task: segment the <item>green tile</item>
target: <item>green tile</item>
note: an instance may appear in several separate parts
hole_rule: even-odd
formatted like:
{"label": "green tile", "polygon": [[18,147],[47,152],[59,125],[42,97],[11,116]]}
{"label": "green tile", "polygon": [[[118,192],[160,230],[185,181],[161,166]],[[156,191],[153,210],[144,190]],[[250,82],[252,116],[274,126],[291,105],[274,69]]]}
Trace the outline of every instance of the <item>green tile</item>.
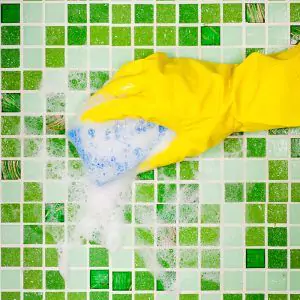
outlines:
{"label": "green tile", "polygon": [[90,300],[109,300],[109,293],[107,292],[90,292]]}
{"label": "green tile", "polygon": [[45,221],[48,222],[59,222],[63,223],[65,219],[64,214],[64,204],[60,203],[56,203],[54,204],[46,204],[45,209]]}
{"label": "green tile", "polygon": [[16,180],[21,179],[21,161],[19,160],[2,160],[1,163],[1,179],[4,180]]}
{"label": "green tile", "polygon": [[43,265],[43,257],[42,248],[24,248],[23,257],[23,263],[24,267],[42,267]]}
{"label": "green tile", "polygon": [[135,289],[138,290],[153,290],[154,288],[154,279],[153,274],[152,274],[149,272],[135,272]]}
{"label": "green tile", "polygon": [[135,4],[135,23],[153,23],[154,21],[154,6],[151,4]]}
{"label": "green tile", "polygon": [[8,248],[2,247],[1,250],[1,266],[4,267],[20,267],[21,257],[20,252],[20,248]]}
{"label": "green tile", "polygon": [[292,158],[296,158],[300,157],[300,138],[291,138],[291,156]]}
{"label": "green tile", "polygon": [[23,207],[23,222],[26,223],[41,223],[42,221],[42,205],[40,204],[24,204]]}
{"label": "green tile", "polygon": [[90,22],[93,23],[108,23],[109,21],[109,5],[106,3],[99,3],[101,4],[95,3],[91,3],[90,6]]}
{"label": "green tile", "polygon": [[243,140],[238,138],[226,138],[224,142],[224,152],[225,157],[242,157],[243,153]]}
{"label": "green tile", "polygon": [[21,42],[20,35],[20,26],[2,26],[1,29],[1,41],[2,45],[20,45],[20,40]]}
{"label": "green tile", "polygon": [[247,3],[246,6],[246,21],[249,23],[265,23],[265,4],[261,3]]}
{"label": "green tile", "polygon": [[87,298],[86,293],[80,292],[69,292],[68,295],[68,300],[86,300]]}
{"label": "green tile", "polygon": [[21,110],[21,98],[20,93],[3,93],[2,96],[2,102],[1,104],[2,112],[9,113],[13,113],[20,112]]}
{"label": "green tile", "polygon": [[289,188],[287,183],[270,183],[269,186],[269,202],[287,202],[288,200],[288,198]]}
{"label": "green tile", "polygon": [[196,227],[181,227],[179,231],[179,242],[181,246],[196,245],[198,245],[198,228]]}
{"label": "green tile", "polygon": [[266,155],[266,139],[264,138],[247,138],[247,157],[265,157]]}
{"label": "green tile", "polygon": [[292,183],[291,186],[291,201],[294,202],[300,202],[300,183]]}
{"label": "green tile", "polygon": [[23,277],[23,285],[24,289],[32,289],[30,290],[38,289],[42,289],[43,287],[43,274],[42,270],[24,270]]}
{"label": "green tile", "polygon": [[87,5],[85,4],[68,4],[68,22],[71,23],[86,23],[87,21]]}
{"label": "green tile", "polygon": [[154,245],[154,238],[153,231],[150,227],[150,229],[146,228],[136,228],[135,231],[135,236],[136,244],[139,245]]}
{"label": "green tile", "polygon": [[201,28],[201,45],[204,46],[220,46],[221,40],[221,36],[220,27],[218,26],[204,26],[202,27]]}
{"label": "green tile", "polygon": [[61,68],[65,66],[65,49],[63,48],[46,48],[46,67],[51,68]]}
{"label": "green tile", "polygon": [[[162,223],[167,223],[169,224],[176,223],[176,207],[175,205],[163,204],[158,204],[156,207],[157,222]],[[137,215],[137,210],[136,213]],[[143,218],[142,216],[141,219]]]}
{"label": "green tile", "polygon": [[154,185],[152,184],[136,184],[136,202],[153,202],[154,200]]}
{"label": "green tile", "polygon": [[179,4],[179,22],[182,23],[198,23],[198,5],[196,4]]}
{"label": "green tile", "polygon": [[184,204],[179,206],[179,222],[184,223],[197,223],[198,221],[198,205],[196,204]]}
{"label": "green tile", "polygon": [[131,44],[131,28],[129,27],[112,27],[112,46],[130,46]]}
{"label": "green tile", "polygon": [[20,157],[21,153],[21,143],[19,139],[9,138],[2,138],[1,141],[1,153],[2,157]]}
{"label": "green tile", "polygon": [[242,21],[242,4],[238,3],[230,3],[226,4],[223,4],[223,22],[226,23],[241,23]]}
{"label": "green tile", "polygon": [[48,102],[46,104],[47,108],[47,112],[55,113],[60,112],[64,112],[65,110],[65,95],[61,94],[62,93],[58,93],[47,97],[46,101]]}
{"label": "green tile", "polygon": [[246,222],[249,223],[264,223],[265,221],[265,205],[263,204],[247,204],[246,207]]}
{"label": "green tile", "polygon": [[1,49],[1,67],[4,68],[16,68],[20,67],[20,50],[18,49]]}
{"label": "green tile", "polygon": [[157,4],[156,7],[156,17],[157,23],[175,23],[176,19],[176,6],[173,4]]}
{"label": "green tile", "polygon": [[93,289],[108,289],[109,287],[109,271],[107,270],[90,270],[90,288]]}
{"label": "green tile", "polygon": [[1,299],[4,300],[19,300],[21,299],[20,292],[1,292]]}
{"label": "green tile", "polygon": [[158,173],[158,180],[168,180],[175,179],[176,177],[176,164],[171,164],[166,166],[165,166],[157,169]]}
{"label": "green tile", "polygon": [[210,223],[214,223],[215,224],[220,222],[220,205],[214,204],[204,204],[202,205],[201,206],[201,223],[206,223],[206,224]]}
{"label": "green tile", "polygon": [[220,251],[218,250],[211,249],[209,250],[202,250],[201,255],[201,268],[210,268],[208,269],[215,268],[220,268]]}
{"label": "green tile", "polygon": [[246,246],[264,246],[265,244],[265,228],[263,227],[247,227],[246,230]]}
{"label": "green tile", "polygon": [[132,273],[130,272],[113,272],[112,275],[113,276],[112,280],[113,290],[116,291],[127,291],[131,290],[132,284]]}
{"label": "green tile", "polygon": [[107,26],[91,26],[90,29],[90,44],[93,45],[108,45],[109,43],[109,27]]}
{"label": "green tile", "polygon": [[69,73],[69,88],[72,90],[85,90],[87,86],[87,74],[84,72],[78,72],[74,71]]}
{"label": "green tile", "polygon": [[172,26],[157,26],[156,36],[156,40],[157,46],[175,46],[176,44],[176,28]]}
{"label": "green tile", "polygon": [[282,204],[269,204],[268,207],[268,223],[276,223],[274,224],[282,223],[286,223],[287,221],[287,206]]}
{"label": "green tile", "polygon": [[46,292],[46,298],[44,299],[49,300],[65,300],[65,293],[63,292]]}
{"label": "green tile", "polygon": [[153,27],[142,26],[140,27],[135,27],[134,32],[134,42],[135,46],[152,46],[154,42],[153,29]]}
{"label": "green tile", "polygon": [[24,71],[23,74],[23,78],[24,84],[23,82],[24,90],[38,90],[40,87],[41,82],[42,78],[42,71]]}
{"label": "green tile", "polygon": [[47,151],[49,156],[54,157],[61,157],[65,156],[66,141],[65,139],[57,138],[48,138],[47,141]]}
{"label": "green tile", "polygon": [[205,272],[207,273],[202,273],[201,278],[201,290],[204,291],[216,291],[220,290],[220,273],[218,272]]}
{"label": "green tile", "polygon": [[96,71],[92,71],[94,72],[90,72],[90,86],[92,90],[97,90],[99,89],[108,81],[109,77],[109,73],[105,71],[106,72]]}
{"label": "green tile", "polygon": [[290,3],[290,21],[293,22],[300,22],[300,4],[298,3]]}
{"label": "green tile", "polygon": [[268,267],[271,269],[286,269],[287,267],[287,250],[281,249],[269,249],[268,252]]}
{"label": "green tile", "polygon": [[57,267],[59,263],[59,256],[57,250],[58,249],[52,248],[46,248],[45,251],[45,266],[48,267]]}
{"label": "green tile", "polygon": [[65,45],[65,27],[61,26],[47,26],[46,29],[46,45],[56,46],[59,45]]}
{"label": "green tile", "polygon": [[287,180],[288,178],[288,161],[284,160],[270,160],[269,163],[269,179],[272,180]]}
{"label": "green tile", "polygon": [[86,45],[87,43],[87,27],[85,26],[68,26],[68,45]]}
{"label": "green tile", "polygon": [[47,272],[46,270],[46,288],[50,290],[55,290],[64,289],[65,287],[65,283],[63,278],[59,272],[60,271],[52,271],[48,270]]}
{"label": "green tile", "polygon": [[137,177],[140,180],[154,180],[154,170],[150,170],[150,171],[143,172],[138,174]]}
{"label": "green tile", "polygon": [[25,116],[24,121],[25,133],[28,135],[42,135],[43,133],[43,117],[41,116]]}
{"label": "green tile", "polygon": [[198,268],[198,251],[194,249],[181,249],[179,255],[179,264],[180,268]]}
{"label": "green tile", "polygon": [[42,226],[38,225],[24,225],[24,244],[42,244],[43,242],[43,230]]}
{"label": "green tile", "polygon": [[89,261],[90,268],[91,267],[108,267],[109,263],[108,253],[107,249],[103,248],[90,248]]}
{"label": "green tile", "polygon": [[241,294],[223,294],[223,300],[241,300],[243,299],[243,295]]}
{"label": "green tile", "polygon": [[225,201],[228,202],[243,202],[244,195],[243,188],[243,184],[241,183],[226,183],[225,186]]}
{"label": "green tile", "polygon": [[287,228],[285,227],[269,227],[268,230],[268,245],[271,246],[278,247],[283,246],[287,246]]}
{"label": "green tile", "polygon": [[1,219],[2,223],[16,223],[20,222],[20,205],[18,204],[2,204],[1,207]]}
{"label": "green tile", "polygon": [[36,157],[39,155],[42,148],[42,142],[43,142],[42,138],[27,138],[25,139],[24,140],[24,157]]}
{"label": "green tile", "polygon": [[17,71],[3,71],[1,72],[2,90],[20,90],[21,88],[21,72]]}
{"label": "green tile", "polygon": [[24,292],[24,300],[42,300],[43,298],[43,294],[40,292]]}
{"label": "green tile", "polygon": [[264,294],[247,294],[246,296],[246,300],[265,300],[265,298]]}
{"label": "green tile", "polygon": [[113,4],[112,7],[112,23],[115,24],[127,24],[131,23],[131,5],[127,4]]}
{"label": "green tile", "polygon": [[266,200],[266,184],[262,182],[258,182],[256,183],[247,183],[246,186],[246,198],[247,202],[265,202]]}
{"label": "green tile", "polygon": [[300,38],[300,25],[292,25],[290,28],[290,43],[293,45],[297,44],[299,42]]}
{"label": "green tile", "polygon": [[199,170],[199,162],[197,161],[184,161],[180,163],[180,179],[183,180],[190,180],[197,179],[198,174]]}
{"label": "green tile", "polygon": [[2,4],[1,7],[1,23],[20,23],[20,4]]}
{"label": "green tile", "polygon": [[290,258],[291,262],[291,266],[289,266],[293,269],[300,269],[300,249],[291,249],[290,252],[291,260]]}
{"label": "green tile", "polygon": [[179,45],[182,46],[197,46],[198,44],[198,28],[196,27],[180,27],[179,30]]}
{"label": "green tile", "polygon": [[206,24],[209,23],[220,23],[220,5],[218,4],[202,4],[201,22]]}
{"label": "green tile", "polygon": [[215,246],[219,245],[220,241],[220,228],[218,227],[202,227],[201,230],[200,234],[201,236],[201,245],[204,246]]}
{"label": "green tile", "polygon": [[265,268],[265,250],[263,249],[246,249],[246,267],[249,268]]}

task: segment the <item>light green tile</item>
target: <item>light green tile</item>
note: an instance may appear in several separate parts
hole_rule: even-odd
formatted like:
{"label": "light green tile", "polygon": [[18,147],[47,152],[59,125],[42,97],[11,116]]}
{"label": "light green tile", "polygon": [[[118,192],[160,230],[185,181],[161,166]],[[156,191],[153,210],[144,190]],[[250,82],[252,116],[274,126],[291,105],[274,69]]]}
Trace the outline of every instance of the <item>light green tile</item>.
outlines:
{"label": "light green tile", "polygon": [[244,264],[244,258],[243,249],[224,249],[223,252],[224,269],[225,268],[242,268]]}
{"label": "light green tile", "polygon": [[120,249],[120,250],[111,253],[111,259],[112,265],[110,265],[114,268],[120,268],[129,269],[133,266],[132,265],[133,254],[131,250],[124,249]]}
{"label": "light green tile", "polygon": [[73,269],[68,272],[67,288],[71,290],[85,290],[88,288],[87,283],[87,278],[88,274],[85,269],[81,270],[75,270]]}
{"label": "light green tile", "polygon": [[24,3],[23,6],[23,22],[26,23],[41,23],[43,20],[43,4],[41,3]]}
{"label": "light green tile", "polygon": [[288,3],[269,3],[268,6],[268,21],[271,23],[280,23],[287,22],[289,21],[288,8]]}
{"label": "light green tile", "polygon": [[183,291],[195,291],[199,290],[200,281],[199,278],[199,273],[196,271],[189,270],[187,271],[180,271],[179,276],[179,282],[180,290]]}
{"label": "light green tile", "polygon": [[296,204],[290,204],[289,208],[290,216],[290,223],[293,224],[300,224],[300,204],[298,203]]}
{"label": "light green tile", "polygon": [[13,202],[18,203],[16,202],[21,202],[21,190],[22,186],[20,182],[2,182],[0,187],[1,197],[1,202]]}
{"label": "light green tile", "polygon": [[245,161],[240,159],[239,160],[235,159],[231,159],[233,160],[228,160],[224,161],[224,179],[227,181],[240,181],[244,179],[245,167]]}
{"label": "light green tile", "polygon": [[21,287],[21,271],[19,270],[6,270],[2,269],[1,272],[1,290],[5,290],[20,289]]}
{"label": "light green tile", "polygon": [[290,230],[290,246],[294,247],[298,246],[299,248],[300,244],[300,226],[298,227],[291,227]]}
{"label": "light green tile", "polygon": [[269,26],[268,29],[268,44],[271,45],[277,45],[279,46],[284,45],[288,45],[289,44],[290,36],[290,31],[289,26]]}
{"label": "light green tile", "polygon": [[92,66],[92,68],[101,68],[108,69],[109,67],[109,61],[110,57],[109,52],[110,52],[108,48],[100,47],[96,47],[98,48],[92,47],[94,48],[90,48],[89,53],[90,66]]}
{"label": "light green tile", "polygon": [[116,69],[120,68],[123,64],[128,62],[132,60],[133,58],[133,53],[132,49],[128,48],[113,48],[112,51],[112,67]]}
{"label": "light green tile", "polygon": [[287,289],[287,272],[283,271],[277,272],[273,271],[269,271],[268,274],[268,290],[271,291],[286,291]]}
{"label": "light green tile", "polygon": [[300,174],[299,170],[300,166],[300,161],[298,160],[293,160],[290,162],[290,166],[291,178],[293,180],[300,180]]}
{"label": "light green tile", "polygon": [[293,291],[299,292],[300,273],[300,271],[291,271],[290,278],[290,290]]}
{"label": "light green tile", "polygon": [[24,166],[23,171],[24,169],[24,179],[27,180],[33,180],[41,181],[43,178],[44,162],[38,160],[28,159],[23,161]]}
{"label": "light green tile", "polygon": [[241,292],[243,289],[243,273],[240,271],[225,271],[223,277],[224,275],[224,290],[227,291],[237,291]]}
{"label": "light green tile", "polygon": [[256,46],[261,47],[265,46],[266,40],[266,36],[265,27],[263,26],[254,26],[248,25],[246,28],[246,45],[249,47]]}
{"label": "light green tile", "polygon": [[[73,68],[84,69],[87,67],[87,56],[88,52],[87,48],[81,47],[78,47],[74,48],[68,48],[67,53],[67,65],[69,68]],[[92,67],[94,66],[92,65],[91,65]]]}
{"label": "light green tile", "polygon": [[262,271],[248,271],[250,270],[246,271],[246,285],[247,291],[264,291],[265,287],[265,273]]}
{"label": "light green tile", "polygon": [[63,23],[65,20],[65,4],[63,3],[46,3],[45,6],[45,22],[48,23]]}
{"label": "light green tile", "polygon": [[244,204],[242,203],[225,203],[223,206],[223,214],[224,222],[227,224],[240,224],[244,222],[244,217],[245,219],[244,212],[245,211]]}
{"label": "light green tile", "polygon": [[26,68],[42,68],[43,66],[43,49],[41,48],[27,48],[23,49],[23,67]]}
{"label": "light green tile", "polygon": [[33,46],[39,45],[43,45],[43,27],[39,26],[25,26],[23,27],[24,45],[35,45]]}
{"label": "light green tile", "polygon": [[242,247],[243,245],[243,231],[241,227],[225,227],[223,230],[223,245],[226,247]]}
{"label": "light green tile", "polygon": [[86,267],[88,263],[88,250],[86,247],[82,246],[78,246],[76,247],[72,247],[68,252],[68,261],[69,267]]}
{"label": "light green tile", "polygon": [[46,181],[45,186],[45,201],[51,203],[58,202],[62,202],[66,200],[67,198],[68,192],[67,187],[65,183],[60,181]]}
{"label": "light green tile", "polygon": [[266,180],[267,176],[267,162],[266,160],[254,159],[247,159],[245,169],[246,167],[246,180],[249,181],[255,180],[256,181]]}
{"label": "light green tile", "polygon": [[201,49],[201,59],[208,61],[215,62],[220,62],[221,56],[221,50],[220,48],[216,48],[206,47]]}
{"label": "light green tile", "polygon": [[8,225],[2,224],[1,227],[1,244],[8,244],[17,245],[21,243],[20,229],[21,231],[20,225]]}
{"label": "light green tile", "polygon": [[39,93],[35,92],[36,93],[29,93],[23,94],[23,105],[22,107],[24,112],[27,113],[40,113],[44,112],[44,108],[45,104],[42,100],[42,99]]}
{"label": "light green tile", "polygon": [[222,37],[223,45],[226,46],[235,46],[242,45],[243,43],[243,27],[241,26],[224,26],[223,29],[223,39]]}
{"label": "light green tile", "polygon": [[270,158],[288,158],[289,148],[289,138],[279,138],[281,139],[275,138],[268,138],[268,142],[267,140],[268,146],[268,154]]}
{"label": "light green tile", "polygon": [[240,63],[243,61],[244,57],[244,50],[241,48],[230,48],[228,49],[223,49],[223,53],[224,63]]}
{"label": "light green tile", "polygon": [[216,160],[202,160],[200,163],[200,168],[199,177],[202,181],[213,180],[219,180],[221,177],[221,165],[220,161]]}
{"label": "light green tile", "polygon": [[217,183],[203,183],[201,186],[201,198],[203,203],[207,203],[211,204],[216,203],[221,203],[223,200],[222,188],[221,184]]}

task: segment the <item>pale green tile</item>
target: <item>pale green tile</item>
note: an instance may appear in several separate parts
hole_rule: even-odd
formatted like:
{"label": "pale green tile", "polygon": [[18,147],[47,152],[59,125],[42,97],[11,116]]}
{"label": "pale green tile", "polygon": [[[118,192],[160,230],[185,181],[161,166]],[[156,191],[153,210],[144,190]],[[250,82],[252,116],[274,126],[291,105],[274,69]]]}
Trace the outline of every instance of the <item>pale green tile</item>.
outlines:
{"label": "pale green tile", "polygon": [[251,271],[247,270],[246,273],[246,285],[247,291],[259,291],[261,292],[265,290],[265,272],[261,271]]}
{"label": "pale green tile", "polygon": [[41,181],[43,178],[44,162],[37,160],[29,159],[23,161],[24,169],[23,167],[24,173],[24,179],[27,180],[32,180]]}
{"label": "pale green tile", "polygon": [[[87,48],[83,47],[71,47],[67,49],[67,65],[69,68],[73,68],[84,69],[87,67],[87,55],[88,51]],[[91,65],[91,69],[93,66],[94,65]]]}
{"label": "pale green tile", "polygon": [[222,39],[224,47],[225,46],[238,46],[243,44],[243,27],[241,26],[224,26],[223,29],[223,35]]}
{"label": "pale green tile", "polygon": [[268,148],[267,146],[269,158],[288,158],[289,152],[289,138],[279,138],[281,139],[275,138],[268,138],[267,142],[268,144]]}
{"label": "pale green tile", "polygon": [[45,22],[48,23],[63,23],[65,20],[65,4],[63,3],[46,3],[45,6]]}
{"label": "pale green tile", "polygon": [[43,66],[43,51],[45,51],[41,48],[24,48],[23,51],[23,67],[26,68],[42,68]]}
{"label": "pale green tile", "polygon": [[89,54],[90,66],[92,66],[92,68],[101,68],[108,69],[109,67],[110,54],[108,53],[110,52],[109,48],[99,47],[94,47],[89,49]]}
{"label": "pale green tile", "polygon": [[1,202],[13,202],[18,203],[16,202],[21,202],[21,190],[22,186],[20,182],[2,182],[0,187],[1,197]]}
{"label": "pale green tile", "polygon": [[200,283],[199,272],[190,270],[185,270],[187,271],[180,271],[179,276],[179,286],[181,291],[195,291],[199,290],[200,287]]}
{"label": "pale green tile", "polygon": [[286,291],[287,289],[287,272],[283,271],[278,272],[272,271],[268,271],[268,291]]}
{"label": "pale green tile", "polygon": [[43,45],[43,27],[37,26],[24,26],[23,29],[23,39],[24,45]]}
{"label": "pale green tile", "polygon": [[68,263],[69,267],[87,267],[88,263],[88,249],[84,246],[75,246],[68,250]]}
{"label": "pale green tile", "polygon": [[9,244],[13,245],[13,244],[17,245],[21,243],[21,239],[20,230],[21,230],[20,225],[6,225],[2,224],[1,227],[1,244]]}
{"label": "pale green tile", "polygon": [[45,111],[45,104],[40,94],[36,92],[34,93],[29,93],[23,94],[23,99],[22,108],[25,113],[41,113]]}
{"label": "pale green tile", "polygon": [[21,287],[21,270],[8,270],[2,269],[1,272],[1,287],[2,291],[7,290],[20,289]]}
{"label": "pale green tile", "polygon": [[43,20],[43,4],[41,3],[24,3],[23,6],[23,22],[26,23],[41,23]]}
{"label": "pale green tile", "polygon": [[81,270],[75,270],[73,269],[68,272],[68,278],[66,288],[70,289],[71,290],[85,290],[88,288],[87,283],[88,282],[87,279],[88,273],[85,269]]}
{"label": "pale green tile", "polygon": [[288,7],[288,3],[269,3],[268,6],[268,21],[271,23],[279,23],[288,22],[289,20]]}
{"label": "pale green tile", "polygon": [[131,250],[124,249],[120,249],[120,250],[111,253],[111,261],[112,265],[110,265],[114,268],[120,268],[129,269],[133,266],[132,265],[133,254]]}
{"label": "pale green tile", "polygon": [[224,268],[242,268],[244,264],[244,258],[243,249],[224,249],[223,252],[223,258]]}
{"label": "pale green tile", "polygon": [[223,204],[223,218],[225,223],[228,224],[240,224],[244,222],[244,213],[245,209],[244,206],[246,206],[242,203],[227,203]]}
{"label": "pale green tile", "polygon": [[220,62],[221,58],[221,49],[219,48],[204,47],[202,48],[201,49],[201,59],[204,60],[214,62]]}
{"label": "pale green tile", "polygon": [[266,43],[266,37],[265,26],[255,26],[250,25],[246,26],[246,45],[249,47],[255,46],[263,47]]}
{"label": "pale green tile", "polygon": [[290,35],[290,31],[289,26],[269,26],[268,29],[268,44],[271,45],[279,45],[277,46],[285,45],[289,46]]}
{"label": "pale green tile", "polygon": [[262,180],[266,180],[267,176],[267,161],[265,160],[251,159],[247,159],[246,164],[246,180],[249,181],[255,180],[258,181]]}
{"label": "pale green tile", "polygon": [[46,181],[45,186],[45,201],[49,203],[62,202],[66,200],[68,196],[68,192],[67,185],[66,186],[65,182],[57,181],[52,181],[48,180],[50,181]]}
{"label": "pale green tile", "polygon": [[133,50],[130,48],[112,48],[112,67],[116,69],[119,69],[123,64],[128,62],[132,60],[133,58]]}
{"label": "pale green tile", "polygon": [[200,188],[201,198],[202,203],[207,203],[211,204],[216,203],[221,203],[223,200],[222,187],[220,183],[203,183]]}
{"label": "pale green tile", "polygon": [[238,159],[232,159],[224,161],[224,179],[227,181],[240,181],[244,179],[245,164],[245,160]]}
{"label": "pale green tile", "polygon": [[224,290],[227,291],[237,291],[242,292],[243,288],[243,272],[241,271],[224,271],[223,277],[224,279]]}
{"label": "pale green tile", "polygon": [[243,231],[242,227],[224,227],[223,230],[223,237],[222,242],[223,246],[228,247],[242,247],[243,245]]}

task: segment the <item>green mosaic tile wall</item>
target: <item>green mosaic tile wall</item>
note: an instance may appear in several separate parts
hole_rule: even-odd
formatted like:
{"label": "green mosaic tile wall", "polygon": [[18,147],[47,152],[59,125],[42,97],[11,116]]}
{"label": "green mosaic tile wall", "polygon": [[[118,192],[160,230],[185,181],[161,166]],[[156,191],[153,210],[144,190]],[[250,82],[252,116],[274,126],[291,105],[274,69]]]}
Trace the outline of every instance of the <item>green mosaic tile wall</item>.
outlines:
{"label": "green mosaic tile wall", "polygon": [[[0,192],[1,248],[0,287],[2,300],[63,300],[107,300],[153,300],[199,300],[263,300],[300,300],[300,129],[281,129],[255,134],[235,134],[222,144],[198,158],[139,175],[135,183],[135,197],[126,214],[127,224],[123,230],[133,227],[135,233],[118,253],[110,254],[100,245],[89,243],[72,251],[70,280],[65,283],[58,271],[58,259],[54,236],[60,233],[67,236],[67,220],[71,219],[76,200],[77,176],[81,166],[75,151],[67,142],[65,134],[69,119],[74,115],[76,106],[84,100],[88,94],[102,86],[119,66],[130,60],[144,57],[156,51],[163,51],[172,56],[186,56],[221,62],[239,62],[252,52],[259,51],[268,53],[297,43],[300,38],[300,1],[285,1],[154,1],[147,0],[125,1],[13,1],[1,0],[1,118],[0,129],[1,173]],[[137,237],[142,237],[148,246],[157,249],[157,256],[169,258],[164,262],[165,272],[177,279],[176,292],[166,291],[146,268],[135,250],[140,247]],[[58,71],[64,67],[69,69],[69,95],[45,100],[38,91],[41,80],[46,69]],[[146,211],[160,217],[162,223],[155,226],[139,224],[139,216]],[[160,245],[160,234],[170,233],[170,245]],[[37,156],[41,145],[46,146],[48,157],[46,161]],[[61,177],[63,170],[73,179],[65,183]],[[180,190],[184,188],[191,192],[180,198]],[[200,179],[195,176],[195,171],[199,172]]]}

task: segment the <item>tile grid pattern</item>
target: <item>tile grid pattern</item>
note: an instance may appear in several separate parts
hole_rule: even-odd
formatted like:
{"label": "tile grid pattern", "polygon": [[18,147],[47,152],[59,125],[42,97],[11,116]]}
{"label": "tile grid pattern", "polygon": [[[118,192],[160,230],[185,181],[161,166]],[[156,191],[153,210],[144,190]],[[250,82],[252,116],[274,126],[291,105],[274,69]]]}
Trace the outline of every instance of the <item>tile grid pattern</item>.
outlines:
{"label": "tile grid pattern", "polygon": [[[74,113],[74,100],[81,101],[89,90],[95,90],[124,62],[147,55],[153,50],[163,50],[172,55],[184,55],[217,61],[237,62],[252,51],[269,51],[286,47],[299,39],[300,5],[299,1],[229,2],[200,2],[192,1],[134,1],[130,2],[110,1],[27,1],[21,2],[5,1],[1,2],[1,158],[1,299],[165,299],[198,299],[199,292],[201,299],[300,299],[300,218],[299,161],[300,153],[299,130],[295,129],[230,137],[220,146],[199,158],[175,166],[175,178],[162,179],[158,176],[163,170],[141,175],[136,182],[132,212],[132,236],[138,235],[137,228],[142,227],[147,230],[147,225],[134,224],[143,207],[159,215],[167,224],[155,226],[153,240],[157,241],[163,227],[176,228],[175,266],[167,269],[178,271],[177,287],[182,293],[177,295],[161,291],[159,285],[143,268],[139,268],[133,250],[139,246],[127,244],[125,250],[108,258],[105,250],[97,245],[88,245],[79,249],[73,256],[74,269],[73,280],[66,289],[57,269],[55,246],[49,233],[52,225],[62,229],[67,240],[67,219],[72,203],[67,202],[67,191],[55,177],[55,171],[35,158],[35,145],[40,138],[58,169],[63,162],[68,174],[74,171],[72,164],[79,160],[65,142],[64,129]],[[70,93],[63,109],[57,103],[51,108],[46,100],[37,98],[40,75],[47,69],[67,66],[81,74],[84,80],[70,79]],[[167,184],[174,184],[179,196],[182,184],[196,184],[201,201],[199,205],[177,198],[169,203],[163,191]],[[191,258],[196,249],[200,257],[191,262],[181,258],[185,250]],[[191,216],[195,210],[199,213],[191,223],[181,221]],[[193,169],[200,169],[201,181],[197,180],[193,174]],[[175,210],[176,221],[168,212],[167,208]],[[206,273],[214,276],[215,280],[205,280]],[[21,42],[17,31],[21,25]],[[187,212],[181,212],[185,207],[193,209]],[[97,18],[98,24],[92,22],[92,17]],[[78,59],[85,55],[88,59]]]}

